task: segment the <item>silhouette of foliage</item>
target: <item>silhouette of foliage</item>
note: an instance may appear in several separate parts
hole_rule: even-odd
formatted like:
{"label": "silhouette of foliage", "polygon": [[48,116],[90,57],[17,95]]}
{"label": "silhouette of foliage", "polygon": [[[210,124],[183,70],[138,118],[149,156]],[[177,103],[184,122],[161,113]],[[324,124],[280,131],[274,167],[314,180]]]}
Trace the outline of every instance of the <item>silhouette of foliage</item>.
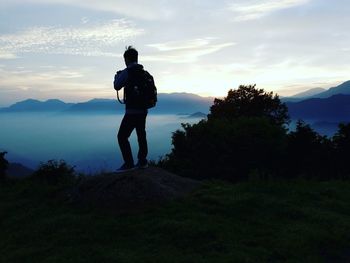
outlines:
{"label": "silhouette of foliage", "polygon": [[159,164],[182,175],[200,179],[205,178],[218,178],[232,181],[243,180],[253,175],[286,177],[291,178],[297,177],[322,179],[341,178],[350,178],[350,167],[347,163],[348,156],[350,156],[350,124],[340,124],[338,132],[331,139],[314,131],[311,126],[300,120],[296,123],[296,130],[288,132],[285,125],[289,123],[288,108],[271,92],[267,93],[260,89],[256,89],[254,84],[249,86],[241,86],[236,90],[230,90],[224,99],[216,99],[210,109],[208,120],[203,120],[196,124],[182,124],[183,130],[179,130],[173,133],[172,141],[173,149]]}
{"label": "silhouette of foliage", "polygon": [[246,86],[241,85],[237,90],[229,90],[227,96],[223,99],[215,99],[214,102],[210,109],[209,119],[218,118],[222,118],[233,119],[241,117],[264,117],[268,119],[273,123],[281,126],[289,123],[288,109],[286,105],[280,101],[278,95],[272,93],[274,92],[266,92],[262,89],[257,89],[255,84]]}
{"label": "silhouette of foliage", "polygon": [[335,164],[338,169],[338,173],[340,176],[350,178],[350,166],[348,163],[349,158],[350,154],[350,123],[347,124],[341,123],[338,125],[339,129],[332,139],[334,148],[334,159],[336,160],[336,164]]}
{"label": "silhouette of foliage", "polygon": [[327,178],[329,177],[332,160],[331,156],[332,152],[332,145],[330,140],[325,136],[321,136],[303,121],[299,120],[296,125],[296,130],[289,133],[288,136],[287,159],[286,167],[286,173],[293,177],[298,176],[308,177]]}
{"label": "silhouette of foliage", "polygon": [[73,167],[69,165],[63,160],[58,161],[56,160],[50,160],[46,163],[41,163],[36,171],[33,173],[32,178],[41,182],[54,185],[62,183],[66,183],[70,182],[75,179],[75,172],[74,167]]}
{"label": "silhouette of foliage", "polygon": [[262,175],[270,173],[274,170],[274,164],[282,155],[285,145],[285,130],[281,127],[272,124],[265,118],[248,118],[246,117],[233,120],[221,119],[212,119],[208,121],[204,120],[194,125],[187,124],[183,124],[183,131],[179,130],[174,133],[172,138],[173,148],[171,153],[163,160],[162,164],[167,167],[185,176],[197,178],[210,178],[214,177],[231,181],[243,180],[248,178],[249,173],[256,171]]}
{"label": "silhouette of foliage", "polygon": [[6,170],[8,169],[9,163],[5,158],[5,155],[8,153],[6,152],[0,152],[0,180],[4,180],[6,176]]}

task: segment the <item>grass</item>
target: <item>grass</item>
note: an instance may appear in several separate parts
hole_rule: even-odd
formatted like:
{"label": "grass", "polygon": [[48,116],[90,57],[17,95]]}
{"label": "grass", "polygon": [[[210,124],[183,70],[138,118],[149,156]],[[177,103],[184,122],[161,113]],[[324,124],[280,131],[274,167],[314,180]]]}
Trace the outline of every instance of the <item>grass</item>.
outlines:
{"label": "grass", "polygon": [[109,211],[75,207],[61,202],[54,197],[57,189],[26,180],[22,180],[0,185],[0,262],[22,263],[31,262],[40,263],[67,262],[130,262],[134,263],[201,262],[348,262],[350,254],[350,181],[340,181],[319,182],[313,181],[257,181],[235,184],[227,184],[223,182],[208,182],[201,188],[182,200],[171,202],[159,208],[152,208],[141,213],[118,215]]}

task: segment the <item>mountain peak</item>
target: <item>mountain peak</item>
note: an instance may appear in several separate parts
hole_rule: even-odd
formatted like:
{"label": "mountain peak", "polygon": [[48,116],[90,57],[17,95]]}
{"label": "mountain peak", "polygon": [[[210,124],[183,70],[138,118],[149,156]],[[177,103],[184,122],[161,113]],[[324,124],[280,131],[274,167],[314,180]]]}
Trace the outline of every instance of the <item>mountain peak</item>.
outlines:
{"label": "mountain peak", "polygon": [[31,103],[40,103],[40,101],[36,99],[29,98],[27,99],[26,99],[22,101],[17,102],[16,104]]}
{"label": "mountain peak", "polygon": [[46,103],[57,103],[59,104],[66,103],[61,100],[57,99],[49,99],[43,102]]}
{"label": "mountain peak", "polygon": [[295,98],[301,98],[310,97],[323,92],[327,90],[323,88],[314,88],[307,90],[296,94],[290,97]]}
{"label": "mountain peak", "polygon": [[349,95],[350,93],[350,80],[349,80],[335,87],[333,87],[329,89],[328,90],[314,96],[314,97],[325,98],[333,96],[331,95],[342,94]]}
{"label": "mountain peak", "polygon": [[340,94],[349,95],[350,95],[350,80],[344,82],[337,86],[329,88],[330,89],[319,88],[315,88],[307,90],[306,91],[295,94],[293,96],[289,97],[282,98],[283,101],[287,101],[292,102],[300,101],[305,99],[316,98],[328,98],[334,95]]}
{"label": "mountain peak", "polygon": [[71,104],[63,102],[63,101],[56,99],[50,99],[45,101],[41,101],[34,99],[30,98],[16,103],[12,105],[9,107],[2,109],[3,112],[25,112],[34,111],[38,112],[49,111],[54,111],[61,110],[65,109],[71,105]]}
{"label": "mountain peak", "polygon": [[349,80],[345,82],[336,87],[332,88],[335,89],[333,88],[342,89],[346,89],[350,91],[350,80]]}
{"label": "mountain peak", "polygon": [[95,98],[93,99],[92,99],[86,102],[89,103],[95,103],[106,102],[115,101],[111,99],[99,98]]}

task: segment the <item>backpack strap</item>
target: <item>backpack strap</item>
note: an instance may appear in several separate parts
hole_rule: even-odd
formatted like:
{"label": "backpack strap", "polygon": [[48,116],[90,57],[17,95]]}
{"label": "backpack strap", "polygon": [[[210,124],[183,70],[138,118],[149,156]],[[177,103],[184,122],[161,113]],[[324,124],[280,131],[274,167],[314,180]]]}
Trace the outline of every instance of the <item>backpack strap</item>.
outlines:
{"label": "backpack strap", "polygon": [[124,90],[123,98],[123,102],[119,97],[119,92],[117,89],[117,98],[119,102],[119,103],[124,104],[125,104],[125,92]]}

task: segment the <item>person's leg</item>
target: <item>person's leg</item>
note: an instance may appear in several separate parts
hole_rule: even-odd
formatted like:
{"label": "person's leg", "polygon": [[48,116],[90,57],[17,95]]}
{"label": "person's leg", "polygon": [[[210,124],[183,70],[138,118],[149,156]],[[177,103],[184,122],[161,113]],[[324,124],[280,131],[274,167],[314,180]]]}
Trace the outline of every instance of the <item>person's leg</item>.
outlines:
{"label": "person's leg", "polygon": [[146,127],[146,120],[147,114],[138,114],[137,118],[136,127],[137,136],[138,140],[139,148],[138,154],[139,164],[147,164],[147,160],[148,148],[146,134],[145,125]]}
{"label": "person's leg", "polygon": [[134,162],[130,145],[128,138],[129,138],[132,132],[135,127],[135,122],[133,116],[130,114],[125,114],[121,123],[118,134],[118,140],[120,148],[125,164],[130,166],[134,165]]}

